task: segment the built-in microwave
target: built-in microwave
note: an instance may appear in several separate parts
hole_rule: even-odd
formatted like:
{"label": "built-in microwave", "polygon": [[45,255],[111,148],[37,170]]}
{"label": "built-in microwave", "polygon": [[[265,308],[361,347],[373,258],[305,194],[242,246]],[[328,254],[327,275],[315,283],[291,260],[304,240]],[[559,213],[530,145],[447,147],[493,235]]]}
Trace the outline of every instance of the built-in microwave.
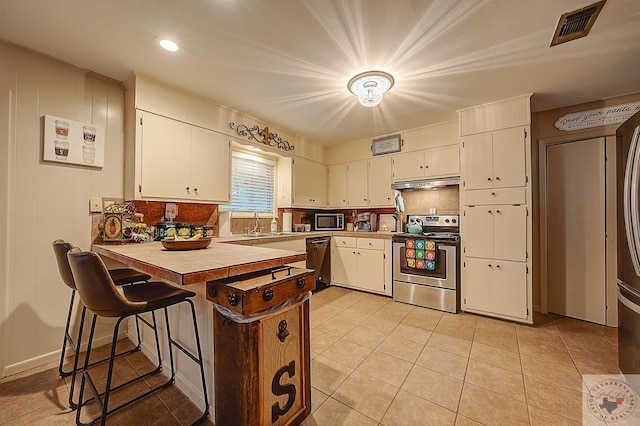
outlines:
{"label": "built-in microwave", "polygon": [[319,231],[333,231],[344,230],[345,226],[344,213],[315,213],[313,222],[314,226],[314,230]]}

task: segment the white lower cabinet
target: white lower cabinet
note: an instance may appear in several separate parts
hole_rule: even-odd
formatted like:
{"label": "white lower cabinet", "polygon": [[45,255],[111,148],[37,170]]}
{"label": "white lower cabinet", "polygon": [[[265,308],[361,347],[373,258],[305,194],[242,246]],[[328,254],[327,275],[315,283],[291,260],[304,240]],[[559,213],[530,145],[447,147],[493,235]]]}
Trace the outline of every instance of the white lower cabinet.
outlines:
{"label": "white lower cabinet", "polygon": [[391,240],[368,238],[344,237],[332,237],[332,255],[331,259],[332,275],[332,284],[338,285],[381,294],[391,295],[391,271],[390,267],[391,247]]}
{"label": "white lower cabinet", "polygon": [[528,315],[527,308],[527,263],[491,259],[471,258],[467,257],[463,263],[462,274],[462,280],[464,284],[462,288],[462,306],[465,310],[492,315],[497,314],[501,316],[520,319],[527,319]]}

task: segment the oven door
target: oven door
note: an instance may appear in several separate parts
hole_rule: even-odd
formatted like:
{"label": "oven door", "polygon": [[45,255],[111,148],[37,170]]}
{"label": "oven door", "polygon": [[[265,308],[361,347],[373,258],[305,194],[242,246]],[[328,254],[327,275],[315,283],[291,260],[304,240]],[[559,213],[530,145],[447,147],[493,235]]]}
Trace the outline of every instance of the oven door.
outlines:
{"label": "oven door", "polygon": [[393,242],[393,280],[416,284],[440,287],[450,289],[456,289],[456,248],[455,244],[448,244],[445,242],[436,242],[437,251],[436,256],[436,270],[430,270],[411,268],[407,266],[407,259],[405,253],[405,244],[402,242]]}

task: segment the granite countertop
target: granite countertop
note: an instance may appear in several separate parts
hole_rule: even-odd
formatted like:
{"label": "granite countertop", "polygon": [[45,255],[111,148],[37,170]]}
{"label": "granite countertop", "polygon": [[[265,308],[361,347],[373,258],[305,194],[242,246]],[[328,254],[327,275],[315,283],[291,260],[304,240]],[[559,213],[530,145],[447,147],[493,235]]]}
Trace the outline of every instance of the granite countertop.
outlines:
{"label": "granite countertop", "polygon": [[177,251],[165,250],[160,242],[119,245],[94,245],[93,250],[101,255],[160,278],[182,285],[192,284],[281,266],[286,264],[306,260],[306,252],[300,252],[258,247],[249,247],[240,245],[217,242],[212,242],[208,248],[199,250]]}

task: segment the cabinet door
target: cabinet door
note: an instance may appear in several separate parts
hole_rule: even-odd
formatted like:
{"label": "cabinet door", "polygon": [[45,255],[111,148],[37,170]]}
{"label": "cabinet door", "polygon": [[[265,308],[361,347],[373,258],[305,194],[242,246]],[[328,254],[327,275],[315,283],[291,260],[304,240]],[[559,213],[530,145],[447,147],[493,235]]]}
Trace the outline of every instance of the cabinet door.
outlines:
{"label": "cabinet door", "polygon": [[391,188],[392,180],[392,156],[371,158],[368,162],[369,169],[368,172],[368,186],[369,206],[382,207],[395,207],[393,192]]}
{"label": "cabinet door", "polygon": [[294,191],[293,202],[294,206],[307,207],[326,207],[327,173],[326,167],[322,164],[302,158],[296,158],[293,162],[293,193]]}
{"label": "cabinet door", "polygon": [[501,130],[493,132],[493,175],[495,188],[525,186],[526,182],[526,155],[525,128],[520,127]]}
{"label": "cabinet door", "polygon": [[355,286],[357,283],[358,274],[357,269],[357,260],[356,249],[354,248],[335,247],[332,251],[331,263],[332,269],[332,282],[351,286]]}
{"label": "cabinet door", "polygon": [[142,128],[141,155],[141,190],[139,194],[143,197],[156,198],[183,199],[188,197],[186,190],[191,174],[191,134],[189,126],[181,122],[145,112],[142,116],[142,124],[138,123]]}
{"label": "cabinet door", "polygon": [[463,145],[462,148],[463,176],[464,190],[491,188],[493,187],[493,174],[492,137],[490,133],[475,134],[462,138]]}
{"label": "cabinet door", "polygon": [[527,257],[527,210],[525,206],[497,205],[499,206],[486,206],[494,210],[493,235],[493,257],[497,259],[520,261],[525,262]]}
{"label": "cabinet door", "polygon": [[343,207],[347,206],[347,164],[337,164],[329,167],[328,188],[329,207]]}
{"label": "cabinet door", "polygon": [[384,271],[384,252],[377,250],[370,250],[358,249],[357,254],[358,265],[357,272],[357,286],[363,289],[381,293],[385,292]]}
{"label": "cabinet door", "polygon": [[420,178],[424,177],[424,156],[423,151],[418,151],[416,152],[411,152],[402,154],[394,155],[392,160],[393,164],[392,168],[393,178],[394,182]]}
{"label": "cabinet door", "polygon": [[459,145],[452,145],[454,146],[438,147],[440,148],[429,149],[425,151],[425,177],[441,177],[458,176],[460,175],[459,154]]}
{"label": "cabinet door", "polygon": [[494,206],[477,206],[473,207],[466,207],[464,210],[464,223],[462,239],[466,256],[489,258],[493,258],[494,236]]}
{"label": "cabinet door", "polygon": [[503,315],[520,318],[527,318],[527,279],[526,264],[521,262],[495,261],[494,273],[493,312]]}
{"label": "cabinet door", "polygon": [[225,203],[229,202],[230,186],[230,170],[231,158],[230,143],[227,137],[198,127],[191,127],[192,140],[192,159],[191,178],[189,183],[191,198],[200,201],[208,201]]}
{"label": "cabinet door", "polygon": [[368,184],[367,171],[367,160],[357,161],[348,163],[347,176],[347,203],[349,207],[368,207],[368,193],[367,188]]}
{"label": "cabinet door", "polygon": [[493,312],[494,306],[493,262],[485,259],[480,259],[466,258],[463,265],[461,286],[462,288],[462,307],[477,310],[488,312]]}

